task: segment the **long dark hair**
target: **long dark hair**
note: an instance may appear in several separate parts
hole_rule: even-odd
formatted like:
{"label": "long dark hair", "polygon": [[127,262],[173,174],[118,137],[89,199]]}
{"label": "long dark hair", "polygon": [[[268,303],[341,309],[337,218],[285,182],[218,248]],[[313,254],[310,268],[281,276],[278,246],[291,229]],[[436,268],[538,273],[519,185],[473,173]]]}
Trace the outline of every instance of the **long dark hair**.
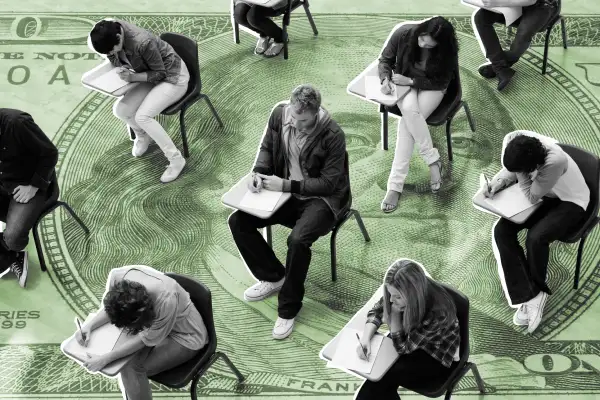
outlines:
{"label": "long dark hair", "polygon": [[425,316],[433,310],[444,316],[441,326],[447,327],[453,324],[456,319],[456,307],[452,298],[443,287],[433,280],[427,277],[422,267],[414,261],[406,259],[399,259],[390,266],[385,276],[383,294],[384,300],[384,319],[389,325],[391,309],[391,296],[385,285],[389,284],[401,292],[406,300],[406,307],[403,314],[402,327],[404,332],[409,332],[420,326]]}
{"label": "long dark hair", "polygon": [[123,328],[129,333],[134,335],[151,326],[155,318],[154,304],[145,287],[141,284],[137,282],[123,279],[110,288],[103,300],[105,310],[112,324],[119,328]]}
{"label": "long dark hair", "polygon": [[423,22],[414,28],[409,39],[409,46],[406,57],[412,66],[416,61],[421,48],[418,45],[418,39],[420,35],[428,34],[437,42],[437,46],[429,50],[430,54],[426,63],[425,69],[432,72],[435,75],[448,71],[454,71],[457,62],[459,46],[454,27],[448,20],[441,16],[437,16]]}

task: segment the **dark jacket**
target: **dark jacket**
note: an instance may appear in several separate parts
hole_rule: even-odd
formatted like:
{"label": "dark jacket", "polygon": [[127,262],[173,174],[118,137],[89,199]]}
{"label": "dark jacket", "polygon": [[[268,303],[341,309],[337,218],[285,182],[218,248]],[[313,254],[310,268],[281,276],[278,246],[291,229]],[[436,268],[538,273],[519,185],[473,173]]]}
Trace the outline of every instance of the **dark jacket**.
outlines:
{"label": "dark jacket", "polygon": [[[323,129],[310,135],[300,153],[300,162],[303,174],[304,180],[298,181],[292,180],[289,192],[305,196],[319,196],[325,200],[337,218],[341,212],[346,208],[350,193],[349,176],[347,171],[345,134],[335,121],[331,120]],[[280,104],[273,109],[260,148],[253,170],[255,172],[267,175],[274,175],[284,179],[289,179],[288,162],[281,135],[283,130],[283,111],[287,104]]]}
{"label": "dark jacket", "polygon": [[379,75],[382,82],[386,78],[391,80],[392,72],[406,76],[413,79],[413,87],[424,90],[443,90],[447,88],[454,75],[454,70],[455,60],[449,60],[443,63],[444,67],[440,69],[441,63],[427,62],[424,73],[415,69],[414,66],[408,58],[408,49],[412,41],[411,39],[414,31],[418,24],[404,24],[395,30],[392,34],[379,59]]}
{"label": "dark jacket", "polygon": [[19,185],[31,185],[44,192],[55,178],[54,170],[58,160],[58,151],[56,147],[27,113],[14,109],[0,108],[0,183],[4,189],[10,193]]}

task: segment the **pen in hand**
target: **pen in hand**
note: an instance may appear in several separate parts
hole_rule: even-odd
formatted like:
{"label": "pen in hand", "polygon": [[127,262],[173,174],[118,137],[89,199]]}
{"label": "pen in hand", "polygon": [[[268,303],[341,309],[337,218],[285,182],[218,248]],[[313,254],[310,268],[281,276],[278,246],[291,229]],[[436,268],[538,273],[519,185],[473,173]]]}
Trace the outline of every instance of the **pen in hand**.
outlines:
{"label": "pen in hand", "polygon": [[356,336],[360,346],[362,350],[365,357],[365,361],[366,359],[368,362],[368,357],[366,351],[361,342],[358,333],[356,333]]}
{"label": "pen in hand", "polygon": [[84,342],[84,344],[86,340],[86,336],[82,329],[82,327],[79,319],[77,318],[76,317],[76,322],[78,326],[79,332],[81,335],[82,339]]}

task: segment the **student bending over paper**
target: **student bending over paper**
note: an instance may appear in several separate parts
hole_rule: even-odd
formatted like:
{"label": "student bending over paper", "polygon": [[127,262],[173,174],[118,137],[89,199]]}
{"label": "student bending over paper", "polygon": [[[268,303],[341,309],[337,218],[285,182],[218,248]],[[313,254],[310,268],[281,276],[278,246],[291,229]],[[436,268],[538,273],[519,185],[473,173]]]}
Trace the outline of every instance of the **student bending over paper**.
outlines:
{"label": "student bending over paper", "polygon": [[148,377],[173,368],[193,358],[208,342],[208,333],[201,316],[191,300],[189,295],[175,280],[152,268],[144,266],[127,266],[111,270],[107,284],[107,290],[103,300],[104,308],[77,333],[76,338],[79,344],[85,346],[92,330],[108,322],[136,336],[102,356],[92,355],[84,365],[91,372],[99,371],[112,362],[136,352],[135,358],[120,372],[121,391],[131,400],[152,400],[152,395]]}
{"label": "student bending over paper", "polygon": [[413,385],[425,384],[433,377],[446,374],[454,362],[459,360],[458,353],[460,342],[459,324],[453,299],[444,288],[426,276],[423,268],[412,260],[400,259],[391,265],[385,276],[383,296],[368,314],[367,320],[360,344],[356,350],[360,358],[364,359],[363,347],[370,354],[370,341],[382,323],[386,323],[390,329],[390,336],[400,357],[379,382],[365,381],[355,396],[355,400],[365,400],[380,399],[384,400],[401,399],[397,392],[400,385],[409,388]]}
{"label": "student bending over paper", "polygon": [[[550,290],[546,284],[546,280],[550,243],[561,238],[570,232],[581,223],[590,199],[590,191],[578,166],[570,156],[551,138],[529,131],[515,131],[506,135],[503,144],[502,160],[503,168],[491,181],[490,191],[484,190],[484,195],[491,197],[496,193],[516,182],[533,204],[544,197],[542,205],[522,224],[517,224],[501,217],[495,224],[492,242],[499,267],[502,271],[500,276],[505,293],[512,305],[520,305],[513,318],[514,325],[527,325],[530,333],[536,329],[541,321],[543,310]],[[518,233],[523,229],[528,229],[526,243],[527,257],[518,240]]]}

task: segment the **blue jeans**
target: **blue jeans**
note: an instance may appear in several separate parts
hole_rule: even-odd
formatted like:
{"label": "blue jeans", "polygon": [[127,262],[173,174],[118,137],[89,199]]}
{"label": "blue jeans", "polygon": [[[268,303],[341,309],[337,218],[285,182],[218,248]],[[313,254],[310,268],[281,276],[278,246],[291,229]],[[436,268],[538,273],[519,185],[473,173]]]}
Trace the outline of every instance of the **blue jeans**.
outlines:
{"label": "blue jeans", "polygon": [[6,226],[0,238],[0,274],[9,268],[11,260],[15,253],[23,250],[27,246],[29,238],[29,234],[39,216],[43,210],[47,199],[47,193],[39,191],[36,194],[28,203],[18,203],[11,194],[0,188],[0,221],[5,222]]}

